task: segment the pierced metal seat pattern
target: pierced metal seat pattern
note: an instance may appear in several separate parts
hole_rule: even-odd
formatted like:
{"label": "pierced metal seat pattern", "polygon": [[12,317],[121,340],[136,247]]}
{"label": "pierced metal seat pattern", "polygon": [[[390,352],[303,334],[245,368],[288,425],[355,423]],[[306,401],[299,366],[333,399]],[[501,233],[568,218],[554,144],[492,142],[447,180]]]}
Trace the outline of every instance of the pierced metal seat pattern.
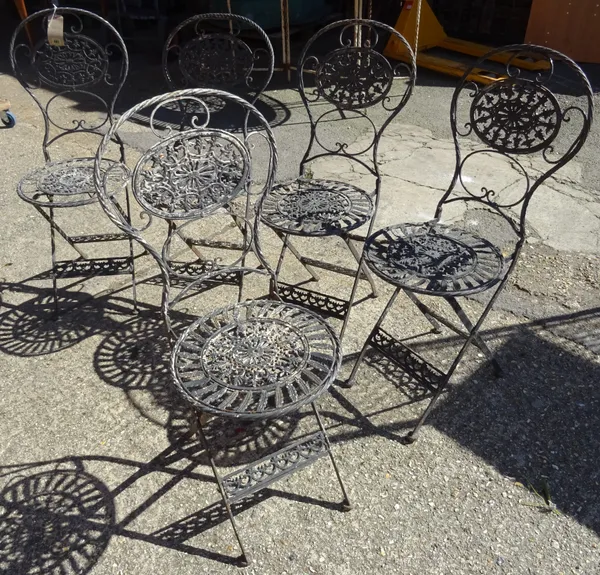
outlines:
{"label": "pierced metal seat pattern", "polygon": [[498,282],[504,270],[504,259],[499,250],[488,241],[462,229],[446,225],[425,223],[426,224],[402,224],[388,227],[378,231],[369,237],[365,245],[365,262],[379,277],[392,284],[414,292],[427,295],[436,294],[452,296],[473,294],[488,289]]}
{"label": "pierced metal seat pattern", "polygon": [[[144,248],[156,261],[161,272],[163,317],[172,345],[170,365],[173,383],[182,398],[194,411],[200,443],[208,457],[242,553],[241,562],[248,564],[249,560],[238,531],[231,505],[327,455],[330,459],[343,495],[342,510],[349,510],[350,504],[316,402],[335,380],[342,358],[340,341],[328,323],[314,312],[282,301],[276,275],[262,252],[259,230],[266,189],[272,188],[277,164],[277,153],[272,130],[263,116],[246,100],[223,91],[210,89],[188,89],[156,97],[141,103],[124,113],[106,134],[96,156],[94,179],[100,203],[110,220]],[[232,134],[214,126],[210,104],[216,99],[243,110],[242,118],[252,118],[268,146],[267,178],[258,199],[255,217],[238,216],[241,228],[248,231],[248,240],[234,263],[225,263],[218,257],[178,266],[171,260],[172,240],[188,225],[220,214],[235,197],[252,191],[252,170],[249,140],[253,135],[245,129]],[[318,425],[318,431],[286,444],[279,450],[223,477],[218,473],[211,444],[207,439],[203,414],[240,420],[273,420],[296,412],[309,405]],[[114,202],[102,165],[109,141],[131,119],[147,109],[151,109],[149,130],[160,140],[138,158],[136,165],[125,168],[135,198],[148,216],[141,227],[134,227]],[[205,112],[192,119],[191,125],[178,133],[158,131],[153,121],[161,107],[180,104],[185,107],[187,100]],[[259,275],[267,286],[260,299],[244,299],[246,279],[251,274]],[[219,288],[236,292],[237,302],[228,304],[217,299],[214,290]],[[157,245],[158,230],[150,228],[156,220],[166,221],[166,239]],[[245,266],[251,251],[257,257],[258,267]],[[195,273],[194,281],[178,281],[185,271]],[[203,297],[205,301],[198,312],[193,302]],[[176,309],[184,301],[187,312]]]}
{"label": "pierced metal seat pattern", "polygon": [[[282,271],[285,254],[289,251],[305,268],[316,282],[320,279],[313,268],[319,268],[369,281],[373,297],[378,295],[373,276],[363,263],[360,251],[354,242],[365,240],[363,236],[353,232],[365,224],[368,228],[366,236],[372,231],[381,185],[378,151],[380,141],[386,128],[408,102],[415,82],[416,66],[413,52],[405,39],[389,26],[372,20],[352,19],[333,23],[321,29],[308,41],[301,54],[298,67],[299,90],[310,121],[310,140],[300,164],[300,177],[294,181],[281,184],[267,191],[262,221],[277,233],[283,243],[277,270],[278,276]],[[340,237],[357,263],[357,268],[340,266],[331,262],[305,257],[294,245],[290,236],[322,237],[335,236]],[[347,301],[297,286],[281,283],[282,295],[287,301],[299,303],[306,301],[323,302],[320,312],[343,320],[340,336],[344,334],[356,291],[356,284]],[[373,181],[373,189],[364,189],[353,184],[351,178],[354,171],[348,167],[348,181],[312,178],[310,164],[325,159],[346,161]],[[367,125],[372,138],[361,150],[355,150],[350,143],[339,139],[354,121]],[[389,36],[394,36],[406,49],[408,64],[389,61],[382,53]],[[343,125],[331,142],[323,130],[326,124],[336,121]],[[323,56],[318,49],[326,40],[334,43],[334,48]],[[378,108],[378,115],[371,112]]]}
{"label": "pierced metal seat pattern", "polygon": [[263,210],[263,221],[272,228],[283,232],[297,235],[316,236],[332,235],[356,229],[368,221],[374,209],[373,202],[367,193],[355,186],[337,181],[299,179],[277,185],[267,193]]}
{"label": "pierced metal seat pattern", "polygon": [[[456,167],[450,186],[439,201],[433,221],[422,224],[397,224],[375,232],[365,241],[364,252],[365,263],[373,272],[396,288],[366,341],[347,383],[353,385],[359,368],[369,346],[385,355],[432,394],[430,402],[414,428],[406,437],[407,442],[415,441],[422,426],[455,372],[470,345],[478,347],[488,360],[497,376],[503,373],[500,365],[479,332],[516,265],[526,239],[527,213],[532,196],[545,181],[575,157],[588,138],[593,116],[592,89],[583,71],[567,57],[551,49],[530,45],[512,45],[490,51],[472,66],[476,69],[489,69],[490,62],[506,62],[505,69],[494,83],[482,87],[469,80],[471,70],[466,71],[452,98],[450,121],[455,145]],[[443,372],[383,329],[382,324],[401,290],[416,305],[437,333],[444,327],[465,340],[447,370]],[[477,234],[457,226],[441,224],[445,207],[457,201],[472,209],[471,213],[484,213],[512,236],[511,247],[499,247],[485,237],[487,231],[479,226]],[[468,172],[477,162],[490,156],[506,158],[522,177],[499,191],[486,183],[493,177],[488,168],[475,170],[475,179]],[[487,291],[491,292],[477,320],[470,319],[457,298]],[[417,295],[435,296],[444,300],[459,319],[459,325],[424,303]],[[532,56],[548,65],[545,71],[530,74],[516,67],[515,63]],[[550,91],[558,65],[561,71],[560,85],[569,87],[559,98]],[[531,159],[527,165],[522,161],[523,155]]]}
{"label": "pierced metal seat pattern", "polygon": [[[18,184],[17,191],[21,199],[35,205],[48,208],[67,207],[74,207],[94,203],[98,201],[93,180],[94,166],[94,158],[77,158],[69,160],[48,163],[28,173]],[[111,160],[104,160],[101,169],[106,178],[111,194],[116,195],[123,189],[128,176],[121,168],[121,164]]]}
{"label": "pierced metal seat pattern", "polygon": [[[56,219],[58,209],[82,207],[97,202],[93,178],[94,158],[72,158],[51,161],[55,148],[65,148],[65,138],[72,135],[101,137],[112,124],[114,105],[127,77],[129,65],[128,54],[122,39],[112,25],[94,13],[75,8],[51,8],[34,13],[20,23],[13,34],[10,44],[10,59],[13,73],[38,106],[44,119],[44,134],[42,143],[45,165],[34,169],[24,176],[17,186],[18,195],[33,206],[49,222],[52,265],[50,272],[54,292],[55,312],[59,309],[57,278],[71,276],[65,274],[65,269],[82,277],[93,277],[99,275],[127,274],[132,276],[134,307],[136,307],[134,257],[131,239],[125,235],[108,232],[87,234],[85,241],[80,241],[83,236],[66,232]],[[117,242],[128,242],[127,253],[100,259],[90,257],[80,248],[80,243]],[[102,164],[111,194],[129,193],[124,184],[128,177],[112,169],[115,165],[114,160],[106,158]],[[53,45],[48,40],[48,26],[52,16],[63,17],[63,46]],[[79,254],[78,260],[58,262],[56,240],[57,234]],[[69,110],[67,115],[58,112],[65,107],[64,99],[76,100],[80,105]],[[116,156],[122,160],[124,149],[120,140],[115,140]],[[129,199],[122,211],[129,217]],[[30,43],[30,31],[35,41]]]}
{"label": "pierced metal seat pattern", "polygon": [[341,360],[339,345],[330,327],[317,315],[297,306],[271,301],[250,301],[218,310],[194,322],[179,339],[173,355],[173,366],[175,381],[191,402],[203,411],[220,415],[233,415],[247,419],[279,416],[299,409],[303,404],[313,401],[328,388],[339,368]]}

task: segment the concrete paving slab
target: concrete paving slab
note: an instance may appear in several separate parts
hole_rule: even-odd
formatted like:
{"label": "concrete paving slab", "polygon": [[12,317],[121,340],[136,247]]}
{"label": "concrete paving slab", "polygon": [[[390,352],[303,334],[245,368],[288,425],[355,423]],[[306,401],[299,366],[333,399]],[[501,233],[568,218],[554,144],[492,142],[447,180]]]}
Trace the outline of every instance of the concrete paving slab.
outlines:
{"label": "concrete paving slab", "polygon": [[[159,310],[160,289],[150,281],[139,286],[142,315],[132,316],[128,279],[96,279],[67,287],[60,294],[75,309],[53,322],[47,282],[27,279],[48,269],[47,224],[14,193],[17,180],[40,161],[40,120],[12,79],[1,78],[12,98],[22,106],[15,129],[0,131],[5,170],[0,173],[3,230],[0,236],[2,305],[0,318],[0,568],[7,573],[49,574],[60,564],[65,574],[134,575],[151,572],[272,575],[400,573],[448,574],[597,573],[600,569],[598,445],[600,360],[600,288],[595,193],[581,166],[538,194],[551,199],[552,210],[532,209],[533,234],[511,284],[486,323],[484,334],[505,368],[505,376],[495,380],[480,353],[470,352],[417,444],[404,447],[399,441],[425,407],[423,390],[371,354],[350,391],[336,385],[320,404],[355,509],[348,513],[339,512],[340,491],[325,459],[236,508],[240,530],[256,562],[244,571],[233,565],[238,550],[203,451],[185,434],[191,432],[186,412],[170,393]],[[439,101],[424,104],[431,117],[420,126],[410,125],[409,115],[393,125],[386,139],[381,223],[430,218],[453,166],[452,143],[442,129],[430,129]],[[276,93],[292,111],[289,123],[276,128],[282,151],[280,179],[294,176],[308,132],[298,100],[289,90]],[[302,430],[309,418],[300,423],[285,421],[218,452],[219,467],[227,470]],[[364,340],[390,294],[389,286],[381,285],[381,297],[364,299],[353,311],[340,383],[347,377]],[[401,297],[385,326],[400,338],[428,332],[428,323]],[[459,342],[448,332],[438,339],[427,333],[417,349],[447,367]],[[511,198],[514,169],[491,160],[476,173],[493,177],[504,198]],[[365,175],[334,162],[315,166],[315,175],[351,175],[351,181],[367,185]],[[348,293],[352,280],[325,274],[313,288]],[[348,253],[324,240],[313,251],[347,263]],[[89,226],[100,223],[97,215],[68,213],[65,224]],[[156,273],[148,257],[140,259],[141,279]],[[292,280],[306,279],[302,268],[291,261],[287,272]],[[473,213],[459,207],[448,217],[469,223]],[[277,257],[278,240],[267,237],[268,257]],[[472,316],[482,309],[478,300],[464,304]],[[555,509],[539,495],[547,484]],[[359,300],[369,292],[361,283]],[[348,134],[360,143],[360,131]]]}

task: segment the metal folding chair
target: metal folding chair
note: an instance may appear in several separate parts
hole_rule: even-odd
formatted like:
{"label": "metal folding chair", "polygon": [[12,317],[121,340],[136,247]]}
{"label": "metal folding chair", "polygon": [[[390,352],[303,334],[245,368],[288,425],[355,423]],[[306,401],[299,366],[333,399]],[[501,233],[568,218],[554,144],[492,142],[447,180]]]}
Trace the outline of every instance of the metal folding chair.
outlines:
{"label": "metal folding chair", "polygon": [[[305,268],[316,282],[319,278],[314,268],[320,268],[353,277],[364,277],[370,282],[372,293],[377,294],[372,274],[360,263],[361,251],[355,242],[364,241],[364,235],[356,232],[364,225],[370,235],[379,200],[381,185],[378,150],[385,129],[405,106],[412,92],[416,74],[414,55],[406,40],[391,27],[372,20],[353,19],[334,23],[317,32],[307,43],[300,57],[298,68],[300,93],[310,121],[310,137],[308,147],[300,163],[300,178],[277,185],[268,191],[264,205],[263,222],[277,233],[283,243],[276,274],[281,274],[285,255],[289,251]],[[345,321],[340,332],[343,337],[355,293],[348,300],[280,282],[281,295],[285,300],[295,302]],[[339,237],[358,264],[357,270],[306,256],[294,245],[292,238],[301,236],[314,238]],[[311,163],[325,158],[342,158],[348,161],[348,174],[344,181],[324,180],[313,177]],[[365,121],[372,130],[370,142],[358,151],[342,138],[348,123]],[[410,64],[389,61],[381,52],[390,36],[394,36],[405,48]],[[353,169],[361,169],[372,179],[373,188],[365,191],[352,183]],[[340,125],[332,144],[323,139],[321,129],[333,120]],[[334,38],[336,48],[322,56],[323,43]],[[314,82],[314,89],[306,84]]]}
{"label": "metal folding chair", "polygon": [[[476,346],[490,361],[496,374],[501,374],[501,367],[480,334],[481,327],[514,270],[527,236],[527,214],[533,195],[545,181],[574,158],[585,142],[591,128],[593,108],[592,89],[582,70],[566,56],[548,48],[530,45],[513,45],[493,50],[476,62],[472,68],[481,68],[485,65],[497,70],[498,81],[484,87],[469,80],[469,70],[463,76],[452,97],[450,120],[456,153],[456,167],[450,186],[439,202],[433,220],[425,223],[398,224],[376,231],[364,243],[364,260],[369,269],[396,289],[370,334],[348,380],[348,386],[353,385],[360,365],[368,348],[372,347],[397,364],[418,383],[428,389],[433,397],[415,427],[406,437],[407,443],[416,440],[419,430],[442,394],[470,346]],[[465,340],[447,370],[439,369],[381,327],[400,292],[404,292],[430,322],[436,333],[444,326]],[[470,319],[458,300],[485,292],[491,294],[477,320]],[[444,221],[444,210],[458,202],[470,210],[462,226]],[[423,302],[420,296],[430,296],[447,303],[461,323],[457,324]],[[512,62],[531,57],[548,62],[548,70],[529,73],[516,67]],[[496,186],[498,173],[512,168],[518,171],[520,178],[501,188]],[[496,226],[502,226],[503,244],[491,237]],[[500,56],[508,63],[502,68],[493,64]],[[491,169],[489,160],[497,162]]]}
{"label": "metal folding chair", "polygon": [[[113,114],[115,102],[126,80],[129,65],[126,47],[115,28],[102,18],[90,12],[74,8],[54,8],[36,12],[21,22],[13,34],[10,44],[10,59],[13,73],[40,108],[44,121],[44,133],[42,148],[46,164],[30,172],[19,182],[17,190],[20,197],[32,205],[50,224],[52,268],[50,273],[53,284],[55,307],[58,312],[58,279],[104,275],[130,274],[132,278],[135,306],[135,278],[133,244],[128,235],[120,233],[101,233],[74,235],[67,232],[56,221],[57,210],[85,206],[96,203],[97,198],[93,183],[94,157],[73,157],[52,161],[51,153],[64,158],[67,140],[75,142],[79,138],[90,136],[101,137],[114,121]],[[81,246],[103,242],[124,242],[128,242],[128,255],[119,257],[89,258]],[[80,255],[76,260],[57,261],[56,238],[57,234]],[[114,139],[114,158],[105,157],[102,168],[107,171],[123,159],[123,147],[120,139]],[[80,110],[60,113],[60,104],[66,98],[79,101]],[[52,44],[49,38],[49,23],[57,21],[59,30]],[[129,199],[126,195],[126,204],[122,211],[129,219]],[[87,113],[90,103],[94,108],[94,114]],[[33,43],[29,41],[28,30],[33,36]],[[117,195],[120,191],[116,186],[112,192]]]}
{"label": "metal folding chair", "polygon": [[[198,434],[207,454],[242,553],[242,562],[248,565],[250,558],[244,548],[231,506],[324,456],[329,456],[342,491],[344,511],[351,507],[315,402],[334,380],[341,363],[340,342],[328,323],[313,312],[279,300],[275,273],[263,254],[258,231],[264,191],[273,185],[277,163],[277,153],[273,133],[263,116],[250,104],[241,98],[218,90],[188,89],[156,97],[139,104],[122,115],[105,136],[96,156],[95,179],[101,204],[111,221],[141,245],[157,262],[162,278],[162,312],[166,327],[172,339],[171,372],[176,389],[196,414]],[[243,266],[247,252],[226,267],[216,260],[174,296],[173,277],[178,274],[171,266],[171,241],[181,227],[200,218],[210,218],[235,198],[250,192],[252,171],[249,141],[254,133],[234,135],[213,125],[210,104],[215,98],[248,111],[260,129],[258,136],[266,140],[269,150],[268,173],[253,220],[254,234],[245,251],[256,255],[260,267]],[[316,419],[319,431],[304,436],[243,468],[223,476],[219,472],[205,431],[206,415],[248,421],[275,419],[296,412],[309,404]],[[158,139],[128,170],[127,182],[140,206],[149,214],[150,220],[141,228],[133,227],[113,202],[101,164],[110,139],[136,114],[142,109],[151,109],[150,127]],[[161,107],[185,99],[193,99],[196,106],[204,107],[204,115],[192,119],[189,129],[174,133],[155,130],[151,120]],[[265,279],[266,297],[245,299],[243,278],[255,273]],[[234,289],[234,302],[229,304],[217,298],[214,290],[218,287]],[[157,231],[151,232],[155,219],[167,222],[165,240],[157,243]],[[178,315],[176,307],[185,302],[186,312]],[[203,302],[198,307],[192,303],[192,297]],[[198,186],[201,177],[206,177],[206,185]],[[179,228],[172,226],[174,221],[183,222]]]}
{"label": "metal folding chair", "polygon": [[[172,30],[163,48],[162,64],[164,76],[170,90],[201,88],[234,91],[255,105],[271,81],[274,68],[274,52],[271,42],[264,30],[250,19],[230,13],[208,13],[194,16],[182,22]],[[228,120],[222,123],[230,130],[240,129],[247,134],[250,111],[244,111],[244,118],[235,118],[240,109],[224,110],[224,102],[217,99],[210,102],[204,99],[205,103],[209,105],[211,113],[223,111]],[[177,235],[191,250],[197,260],[196,269],[206,259],[202,248],[224,246],[226,242],[200,237],[196,234],[184,235],[180,230]],[[181,117],[180,129],[185,127],[187,115],[205,112],[192,100],[181,100],[177,104]],[[246,238],[247,233],[234,209],[230,209],[232,220]],[[244,243],[227,244],[227,249],[246,250],[245,238]],[[250,195],[246,197],[246,218],[250,207]],[[186,266],[179,265],[180,270],[190,268]]]}
{"label": "metal folding chair", "polygon": [[274,65],[274,53],[272,45],[267,35],[261,27],[247,17],[226,13],[209,13],[194,16],[182,22],[172,30],[164,46],[162,60],[163,72],[170,90],[176,90],[190,88],[208,88],[232,91],[238,90],[254,105],[271,81]]}

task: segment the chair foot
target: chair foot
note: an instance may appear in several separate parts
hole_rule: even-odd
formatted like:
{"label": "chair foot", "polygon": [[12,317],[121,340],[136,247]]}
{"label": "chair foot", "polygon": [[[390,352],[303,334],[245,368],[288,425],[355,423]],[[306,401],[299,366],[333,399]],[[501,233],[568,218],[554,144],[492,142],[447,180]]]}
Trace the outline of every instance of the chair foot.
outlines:
{"label": "chair foot", "polygon": [[496,379],[500,378],[502,377],[504,373],[502,368],[499,363],[495,360],[494,359],[492,363],[493,369],[493,374]]}
{"label": "chair foot", "polygon": [[416,442],[418,438],[418,434],[415,433],[411,431],[401,439],[403,445],[410,445]]}
{"label": "chair foot", "polygon": [[357,379],[353,376],[352,376],[346,380],[340,383],[340,387],[345,388],[343,389],[348,389],[352,388],[355,384]]}
{"label": "chair foot", "polygon": [[250,566],[252,562],[252,560],[249,554],[247,553],[243,553],[238,559],[237,564],[238,562],[238,566],[242,568]]}
{"label": "chair foot", "polygon": [[340,504],[340,510],[343,512],[348,512],[350,511],[354,508],[348,499],[344,499]]}

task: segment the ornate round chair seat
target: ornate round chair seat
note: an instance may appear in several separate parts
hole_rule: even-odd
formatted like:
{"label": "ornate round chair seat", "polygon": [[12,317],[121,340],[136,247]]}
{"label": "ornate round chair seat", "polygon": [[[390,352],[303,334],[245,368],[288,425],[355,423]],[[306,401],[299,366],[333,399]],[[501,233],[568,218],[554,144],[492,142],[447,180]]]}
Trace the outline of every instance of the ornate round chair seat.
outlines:
{"label": "ornate round chair seat", "polygon": [[323,236],[340,234],[357,228],[369,220],[373,211],[373,202],[367,193],[358,187],[338,181],[300,178],[273,187],[264,200],[263,209],[263,221],[272,228],[290,234],[313,236]]}
{"label": "ornate round chair seat", "polygon": [[172,355],[171,368],[175,383],[186,400],[202,411],[218,415],[246,419],[266,419],[295,411],[305,404],[312,402],[326,390],[335,378],[341,362],[340,342],[328,324],[317,315],[298,306],[265,300],[253,300],[225,307],[197,320],[185,330],[177,342]]}
{"label": "ornate round chair seat", "polygon": [[394,225],[376,232],[368,238],[365,244],[365,260],[370,269],[385,280],[395,285],[417,293],[442,296],[465,295],[486,290],[501,279],[504,268],[504,259],[498,249],[488,241],[464,230],[446,225],[425,223]]}
{"label": "ornate round chair seat", "polygon": [[[18,195],[27,202],[44,207],[74,207],[94,203],[97,199],[93,176],[94,166],[94,158],[78,158],[63,161],[51,162],[28,173],[19,183],[17,189]],[[127,180],[126,168],[120,163],[103,159],[101,164],[103,173],[107,175],[108,190],[114,195],[124,188]]]}

